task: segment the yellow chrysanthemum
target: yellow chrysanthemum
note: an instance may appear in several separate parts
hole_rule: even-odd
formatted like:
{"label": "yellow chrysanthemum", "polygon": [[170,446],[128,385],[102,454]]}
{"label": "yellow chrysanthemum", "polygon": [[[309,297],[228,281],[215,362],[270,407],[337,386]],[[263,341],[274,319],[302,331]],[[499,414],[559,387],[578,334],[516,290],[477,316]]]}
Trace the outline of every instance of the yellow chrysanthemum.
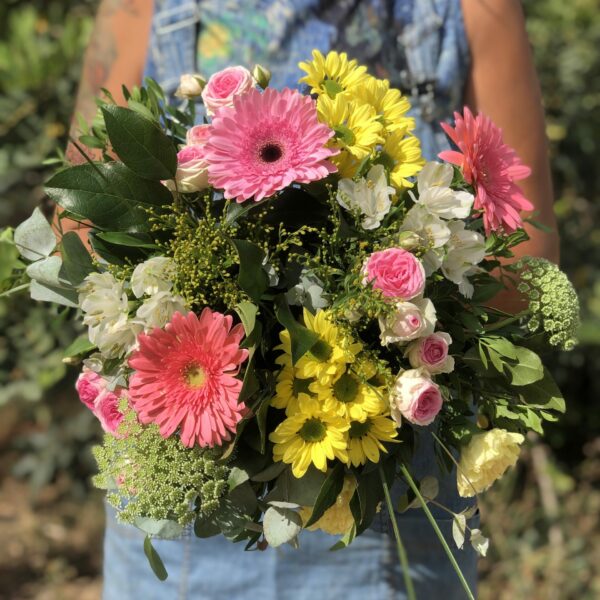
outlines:
{"label": "yellow chrysanthemum", "polygon": [[335,163],[337,167],[339,176],[343,178],[353,179],[356,175],[359,167],[362,162],[346,150],[341,150],[339,154],[335,156]]}
{"label": "yellow chrysanthemum", "polygon": [[426,163],[421,154],[420,141],[416,136],[410,135],[404,136],[403,130],[397,130],[389,135],[386,140],[383,149],[383,156],[390,161],[390,178],[392,185],[398,189],[407,188],[411,188],[414,184],[406,178],[416,175]]}
{"label": "yellow chrysanthemum", "polygon": [[363,382],[354,374],[347,371],[345,371],[334,383],[327,385],[323,385],[318,382],[311,384],[309,390],[314,393],[325,411],[334,413],[348,420],[364,420],[367,416],[380,414],[386,407],[385,399],[383,390],[375,388]]}
{"label": "yellow chrysanthemum", "polygon": [[274,461],[281,461],[292,465],[292,472],[295,477],[300,478],[304,475],[311,464],[324,473],[327,469],[327,460],[339,459],[344,462],[348,462],[348,455],[346,451],[347,441],[347,432],[350,426],[345,420],[336,415],[324,412],[316,402],[300,399],[299,404],[299,412],[287,418],[270,434],[269,439],[274,443],[273,454]]}
{"label": "yellow chrysanthemum", "polygon": [[296,370],[291,364],[291,360],[282,368],[277,377],[276,390],[276,394],[271,400],[271,406],[280,409],[285,409],[288,416],[298,412],[300,399],[310,400],[312,394],[309,389],[310,384],[315,380],[311,379],[301,379],[296,376]]}
{"label": "yellow chrysanthemum", "polygon": [[313,61],[299,62],[298,67],[308,73],[298,81],[311,87],[311,93],[320,94],[326,94],[332,97],[348,89],[361,83],[367,76],[366,67],[358,65],[356,60],[348,60],[347,54],[331,51],[325,56],[318,50],[312,50]]}
{"label": "yellow chrysanthemum", "polygon": [[[350,509],[349,505],[356,488],[356,479],[351,475],[346,475],[344,479],[343,487],[335,502],[322,516],[318,521],[307,529],[313,531],[319,529],[331,535],[341,535],[349,531],[354,523],[354,518]],[[299,512],[302,519],[303,523],[307,522],[312,513],[313,507],[302,507]]]}
{"label": "yellow chrysanthemum", "polygon": [[364,421],[351,421],[348,436],[348,463],[356,467],[365,464],[368,460],[374,463],[379,462],[380,456],[380,452],[388,452],[381,442],[393,442],[398,434],[394,421],[387,416],[383,415],[371,416],[367,417]]}
{"label": "yellow chrysanthemum", "polygon": [[355,342],[341,331],[330,320],[328,311],[322,310],[313,315],[304,308],[304,321],[307,328],[319,335],[320,341],[296,363],[296,372],[298,377],[304,379],[316,378],[322,385],[332,384],[346,369],[346,364],[354,362],[356,356],[362,349],[362,344]]}
{"label": "yellow chrysanthemum", "polygon": [[[319,97],[317,103],[317,109],[319,120],[334,130],[335,136],[330,143],[335,147],[345,150],[357,159],[361,160],[371,154],[376,146],[383,143],[383,126],[374,108],[367,104],[359,104],[350,100],[344,94],[338,94],[334,98],[324,95]],[[336,163],[336,156],[332,156],[332,161]]]}
{"label": "yellow chrysanthemum", "polygon": [[387,132],[401,131],[405,133],[413,130],[415,126],[415,119],[405,116],[411,106],[407,98],[401,94],[400,90],[390,87],[389,81],[368,76],[361,84],[353,87],[349,90],[347,95],[358,103],[372,106],[383,124]]}

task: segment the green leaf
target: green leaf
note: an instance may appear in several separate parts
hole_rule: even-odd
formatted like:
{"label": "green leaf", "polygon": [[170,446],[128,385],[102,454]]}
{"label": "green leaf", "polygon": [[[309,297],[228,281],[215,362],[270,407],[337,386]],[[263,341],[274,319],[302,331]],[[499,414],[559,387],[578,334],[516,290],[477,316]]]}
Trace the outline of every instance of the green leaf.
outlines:
{"label": "green leaf", "polygon": [[282,508],[275,506],[271,506],[265,511],[263,522],[263,528],[265,537],[270,546],[277,547],[290,542],[296,538],[302,528],[302,520],[299,514],[293,510],[288,508]]}
{"label": "green leaf", "polygon": [[268,502],[276,500],[280,500],[294,503],[303,506],[314,506],[324,483],[328,475],[311,466],[302,478],[296,478],[292,473],[289,467],[285,469],[277,479],[275,486],[265,499]]}
{"label": "green leaf", "polygon": [[380,481],[379,475],[377,469],[367,473],[365,473],[358,477],[358,485],[357,490],[360,504],[361,516],[361,521],[357,528],[357,535],[359,535],[367,529],[371,524],[377,512],[377,508],[383,495],[382,487]]}
{"label": "green leaf", "polygon": [[175,521],[164,519],[158,520],[146,517],[137,517],[134,522],[135,527],[136,527],[151,537],[155,537],[163,539],[174,539],[180,537],[183,532],[183,526]]}
{"label": "green leaf", "polygon": [[54,233],[49,223],[39,208],[35,208],[31,216],[19,225],[14,232],[14,241],[17,248],[23,257],[31,261],[36,261],[49,256],[54,251],[57,241]]}
{"label": "green leaf", "polygon": [[174,178],[177,167],[177,152],[172,140],[162,131],[158,124],[133,110],[115,105],[108,105],[101,108],[104,118],[108,135],[114,150],[125,165],[142,178],[159,181]]}
{"label": "green leaf", "polygon": [[554,410],[563,413],[566,411],[565,401],[561,392],[549,371],[544,368],[544,376],[541,380],[522,388],[519,392],[523,400],[530,405],[547,410]]}
{"label": "green leaf", "polygon": [[311,331],[296,321],[292,314],[286,299],[284,295],[278,295],[275,299],[275,312],[279,323],[288,330],[291,340],[292,360],[293,365],[321,339],[315,332]]}
{"label": "green leaf", "polygon": [[230,491],[234,489],[248,480],[249,476],[248,472],[236,466],[233,466],[230,472],[228,480],[228,486]]}
{"label": "green leaf", "polygon": [[346,532],[340,540],[330,547],[329,551],[335,551],[340,550],[349,546],[352,542],[356,536],[356,524],[353,524],[350,529]]}
{"label": "green leaf", "polygon": [[274,462],[276,463],[271,463],[268,467],[256,474],[251,477],[252,481],[261,482],[266,482],[271,481],[280,475],[287,467],[286,463],[280,462]]}
{"label": "green leaf", "polygon": [[150,537],[146,535],[144,542],[144,552],[153,571],[159,580],[163,581],[167,579],[168,575],[163,562],[153,546]]}
{"label": "green leaf", "polygon": [[74,340],[65,350],[63,354],[64,358],[68,358],[83,355],[94,349],[96,347],[89,339],[87,333],[84,333]]}
{"label": "green leaf", "polygon": [[262,266],[265,256],[264,252],[260,248],[254,244],[245,240],[235,239],[231,240],[239,255],[240,263],[238,281],[241,288],[254,302],[258,302],[263,294],[269,286],[268,276]]}
{"label": "green leaf", "polygon": [[75,232],[72,231],[65,234],[61,241],[61,252],[63,260],[63,270],[65,277],[72,285],[76,286],[80,285],[88,274],[96,270],[91,257],[89,253],[79,237]]}
{"label": "green leaf", "polygon": [[19,259],[19,252],[14,242],[13,233],[14,235],[12,228],[6,228],[0,232],[0,287],[3,282],[11,277],[14,269],[20,269],[24,268],[24,264]]}
{"label": "green leaf", "polygon": [[343,487],[344,479],[344,466],[339,462],[327,477],[321,489],[314,505],[312,513],[304,527],[309,527],[318,521],[322,517],[326,510],[332,506],[341,492]]}
{"label": "green leaf", "polygon": [[159,249],[159,247],[153,242],[151,237],[147,234],[143,233],[132,234],[120,232],[97,232],[97,237],[112,244],[138,248],[155,249]]}
{"label": "green leaf", "polygon": [[234,308],[241,320],[245,330],[246,336],[250,336],[254,330],[258,308],[255,304],[247,301],[242,301]]}
{"label": "green leaf", "polygon": [[90,221],[101,230],[134,232],[149,231],[150,225],[146,208],[160,209],[172,204],[172,196],[168,189],[160,183],[138,177],[123,164],[118,162],[111,163],[85,164],[72,167],[59,172],[48,181],[45,190],[48,196],[59,205],[81,219]]}
{"label": "green leaf", "polygon": [[525,386],[540,380],[544,377],[544,370],[541,360],[537,354],[527,348],[515,346],[517,357],[516,356],[517,364],[506,364],[512,376],[511,383],[516,386]]}
{"label": "green leaf", "polygon": [[502,356],[512,359],[517,359],[517,347],[507,339],[499,336],[488,336],[481,338],[481,343],[493,349]]}
{"label": "green leaf", "polygon": [[30,264],[25,271],[32,280],[30,286],[30,294],[32,299],[74,307],[78,307],[78,294],[76,290],[61,279],[60,274],[62,267],[62,259],[58,256],[52,256]]}

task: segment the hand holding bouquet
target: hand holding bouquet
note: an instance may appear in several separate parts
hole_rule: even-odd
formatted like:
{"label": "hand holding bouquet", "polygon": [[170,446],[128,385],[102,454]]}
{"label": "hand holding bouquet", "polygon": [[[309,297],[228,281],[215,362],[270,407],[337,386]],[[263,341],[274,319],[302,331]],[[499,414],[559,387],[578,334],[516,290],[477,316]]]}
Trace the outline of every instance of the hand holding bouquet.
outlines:
{"label": "hand holding bouquet", "polygon": [[[402,549],[389,488],[399,478],[412,490],[404,506],[418,504],[433,519],[426,503],[435,496],[435,479],[414,480],[411,471],[415,433],[434,436],[439,461],[450,471],[456,464],[458,491],[467,498],[485,490],[516,462],[526,431],[538,431],[564,411],[564,400],[536,352],[546,344],[571,349],[578,322],[578,299],[562,271],[544,259],[524,258],[507,266],[515,247],[527,239],[520,212],[533,209],[517,185],[530,174],[487,116],[456,113],[454,126],[442,125],[456,147],[432,163],[423,161],[406,97],[342,54],[313,52],[313,60],[300,64],[307,93],[269,88],[267,69],[228,68],[205,81],[188,76],[179,95],[201,95],[209,120],[196,126],[194,101],[171,107],[155,81],[127,93],[129,108],[118,107],[109,96],[100,102],[99,118],[82,134],[81,143],[101,150],[102,160],[62,169],[47,182],[47,193],[63,210],[59,218],[88,222],[90,250],[73,231],[57,237],[38,211],[14,232],[14,242],[27,264],[15,260],[11,286],[29,285],[32,297],[75,308],[87,330],[66,352],[84,364],[77,386],[81,400],[96,414],[107,434],[96,452],[99,470],[95,483],[106,490],[121,519],[147,532],[146,551],[157,574],[167,576],[151,544],[151,537],[176,537],[189,525],[200,536],[223,535],[248,547],[294,543],[314,527],[341,536],[335,548],[346,546],[366,529],[385,502]],[[524,298],[523,311],[512,316],[490,307],[490,300],[507,285],[516,286]],[[469,539],[481,551],[487,543],[475,529]],[[465,514],[454,516],[465,540]]]}

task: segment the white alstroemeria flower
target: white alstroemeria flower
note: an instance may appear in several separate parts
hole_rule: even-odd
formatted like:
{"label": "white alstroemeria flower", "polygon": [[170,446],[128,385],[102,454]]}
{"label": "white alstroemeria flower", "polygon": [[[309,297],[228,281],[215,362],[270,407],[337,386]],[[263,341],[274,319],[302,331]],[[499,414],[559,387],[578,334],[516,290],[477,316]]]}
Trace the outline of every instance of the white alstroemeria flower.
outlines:
{"label": "white alstroemeria flower", "polygon": [[386,173],[383,165],[375,165],[369,171],[366,177],[355,181],[351,179],[343,179],[338,183],[337,201],[344,208],[350,211],[357,211],[364,216],[360,225],[366,230],[372,230],[380,226],[382,220],[391,208],[391,196],[395,193],[395,189],[388,185]]}
{"label": "white alstroemeria flower", "polygon": [[457,284],[461,293],[469,299],[473,293],[473,287],[467,277],[481,270],[476,266],[485,258],[485,238],[477,232],[465,229],[465,224],[461,220],[448,223],[452,234],[447,245],[447,252],[442,264],[442,271],[445,277]]}
{"label": "white alstroemeria flower", "polygon": [[96,345],[102,355],[106,358],[119,358],[129,353],[136,347],[138,335],[144,330],[141,324],[128,320],[126,315],[123,315],[116,320],[112,321],[106,321],[97,326],[89,328],[89,340]]}
{"label": "white alstroemeria flower", "polygon": [[447,223],[438,217],[432,214],[423,205],[416,204],[408,212],[400,228],[400,232],[409,231],[415,233],[421,238],[421,245],[429,249],[442,247],[447,243],[450,238],[451,233]]}
{"label": "white alstroemeria flower", "polygon": [[128,313],[128,299],[123,287],[123,283],[116,280],[108,271],[104,273],[90,273],[79,288],[79,304],[84,314],[83,320],[84,324],[90,327],[100,326],[103,322],[116,320]]}
{"label": "white alstroemeria flower", "polygon": [[159,256],[151,258],[137,265],[134,270],[131,279],[131,289],[136,297],[140,298],[144,295],[150,296],[162,291],[170,291],[172,287],[175,273],[175,265],[171,258]]}
{"label": "white alstroemeria flower", "polygon": [[396,303],[396,312],[389,318],[379,318],[380,336],[381,344],[385,346],[394,343],[402,344],[433,333],[437,319],[435,306],[431,300],[426,298],[416,298],[408,302],[404,301]]}
{"label": "white alstroemeria flower", "polygon": [[135,322],[143,325],[145,331],[157,328],[162,328],[170,321],[175,311],[184,314],[188,312],[184,298],[178,295],[174,295],[166,291],[162,291],[153,295],[145,301],[137,310]]}
{"label": "white alstroemeria flower", "polygon": [[416,204],[425,207],[429,213],[444,219],[466,219],[471,212],[474,200],[473,195],[465,191],[457,191],[450,188],[453,176],[453,168],[448,164],[433,161],[426,164],[417,177],[419,195],[418,199],[411,191],[411,197]]}

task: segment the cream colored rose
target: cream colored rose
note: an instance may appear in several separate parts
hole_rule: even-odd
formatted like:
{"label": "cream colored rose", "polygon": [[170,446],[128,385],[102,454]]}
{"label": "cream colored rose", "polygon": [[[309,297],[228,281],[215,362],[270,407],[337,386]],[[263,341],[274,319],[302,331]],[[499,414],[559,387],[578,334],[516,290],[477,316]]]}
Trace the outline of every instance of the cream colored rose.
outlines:
{"label": "cream colored rose", "polygon": [[200,96],[206,83],[203,77],[197,74],[183,74],[180,78],[180,82],[175,94],[175,96],[187,99],[191,99]]}
{"label": "cream colored rose", "polygon": [[457,476],[457,483],[459,494],[463,497],[471,497],[486,490],[498,479],[503,475],[508,468],[515,465],[519,457],[520,447],[524,440],[523,435],[496,428],[483,433],[474,435],[468,445],[462,449]]}

